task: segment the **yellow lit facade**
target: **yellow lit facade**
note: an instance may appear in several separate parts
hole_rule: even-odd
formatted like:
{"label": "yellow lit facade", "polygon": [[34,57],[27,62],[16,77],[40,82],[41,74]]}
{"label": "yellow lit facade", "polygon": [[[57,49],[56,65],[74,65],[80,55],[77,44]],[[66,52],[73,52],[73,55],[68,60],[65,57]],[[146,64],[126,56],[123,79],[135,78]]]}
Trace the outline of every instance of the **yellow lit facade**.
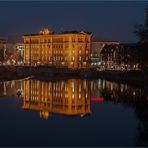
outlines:
{"label": "yellow lit facade", "polygon": [[83,116],[87,114],[90,114],[90,82],[86,80],[77,80],[71,79],[71,80],[55,82],[44,82],[36,80],[30,80],[24,81],[24,87],[23,108],[26,109],[30,109],[39,111],[40,117],[47,119],[52,113],[62,114],[63,115],[76,115]]}
{"label": "yellow lit facade", "polygon": [[23,37],[25,46],[24,55],[24,63],[27,65],[46,65],[63,66],[76,69],[77,68],[86,68],[90,67],[90,63],[91,45],[91,33],[85,32],[64,32],[60,34],[55,34],[52,32],[48,31],[48,29],[44,29],[44,30],[39,33],[40,34],[24,35]]}

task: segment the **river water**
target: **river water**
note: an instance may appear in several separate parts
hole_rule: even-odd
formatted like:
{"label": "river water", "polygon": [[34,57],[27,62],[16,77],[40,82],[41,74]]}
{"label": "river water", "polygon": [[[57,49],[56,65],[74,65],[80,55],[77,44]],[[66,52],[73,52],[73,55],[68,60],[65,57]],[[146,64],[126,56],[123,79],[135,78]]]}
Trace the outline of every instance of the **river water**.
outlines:
{"label": "river water", "polygon": [[1,82],[0,83],[0,146],[148,146],[148,90],[146,87],[138,88],[125,84],[121,84],[100,79],[95,80],[77,79],[68,79],[56,81],[42,81],[30,79],[25,79],[23,80],[17,80]]}

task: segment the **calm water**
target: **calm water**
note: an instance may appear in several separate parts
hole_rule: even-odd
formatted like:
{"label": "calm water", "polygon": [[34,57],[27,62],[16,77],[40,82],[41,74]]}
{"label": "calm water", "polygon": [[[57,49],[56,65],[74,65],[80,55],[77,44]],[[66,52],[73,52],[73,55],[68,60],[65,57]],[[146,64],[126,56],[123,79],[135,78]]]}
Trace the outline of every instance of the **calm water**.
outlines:
{"label": "calm water", "polygon": [[0,146],[148,146],[148,88],[136,88],[126,85],[107,81],[99,79],[97,80],[88,80],[74,79],[50,82],[43,82],[43,81],[27,79],[28,80],[21,80],[4,82],[0,82]]}

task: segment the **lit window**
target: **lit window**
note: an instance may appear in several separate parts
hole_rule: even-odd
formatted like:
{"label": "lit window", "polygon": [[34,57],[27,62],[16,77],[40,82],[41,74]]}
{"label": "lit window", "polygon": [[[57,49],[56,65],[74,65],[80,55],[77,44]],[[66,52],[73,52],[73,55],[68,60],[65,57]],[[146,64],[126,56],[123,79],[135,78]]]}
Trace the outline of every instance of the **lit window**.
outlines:
{"label": "lit window", "polygon": [[81,94],[79,92],[79,99],[81,99]]}
{"label": "lit window", "polygon": [[74,94],[72,94],[72,99],[74,99]]}
{"label": "lit window", "polygon": [[73,62],[75,59],[74,55],[72,58]]}
{"label": "lit window", "polygon": [[81,56],[79,56],[79,61],[81,61]]}

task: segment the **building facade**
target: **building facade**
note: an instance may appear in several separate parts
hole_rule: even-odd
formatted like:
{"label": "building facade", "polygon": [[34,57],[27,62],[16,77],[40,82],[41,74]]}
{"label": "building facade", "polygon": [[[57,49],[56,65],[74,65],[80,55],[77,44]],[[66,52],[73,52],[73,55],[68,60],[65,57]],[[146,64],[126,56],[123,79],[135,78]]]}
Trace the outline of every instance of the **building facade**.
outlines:
{"label": "building facade", "polygon": [[101,65],[102,69],[107,70],[139,70],[140,66],[139,68],[140,60],[138,54],[139,49],[137,44],[131,44],[127,43],[129,44],[110,45],[105,45],[103,48],[101,52]]}
{"label": "building facade", "polygon": [[43,29],[43,30],[38,33],[40,34],[35,34],[25,35],[23,36],[24,42],[24,63],[27,65],[45,65],[64,66],[70,68],[86,68],[90,66],[91,43],[91,33],[89,32],[78,32],[74,31],[70,32],[64,32],[60,34],[55,34],[47,29]]}
{"label": "building facade", "polygon": [[92,44],[91,61],[91,67],[100,67],[101,65],[101,54],[100,54],[102,50],[105,45],[117,45],[120,43],[116,41],[103,41],[99,40],[101,41],[93,41]]}

